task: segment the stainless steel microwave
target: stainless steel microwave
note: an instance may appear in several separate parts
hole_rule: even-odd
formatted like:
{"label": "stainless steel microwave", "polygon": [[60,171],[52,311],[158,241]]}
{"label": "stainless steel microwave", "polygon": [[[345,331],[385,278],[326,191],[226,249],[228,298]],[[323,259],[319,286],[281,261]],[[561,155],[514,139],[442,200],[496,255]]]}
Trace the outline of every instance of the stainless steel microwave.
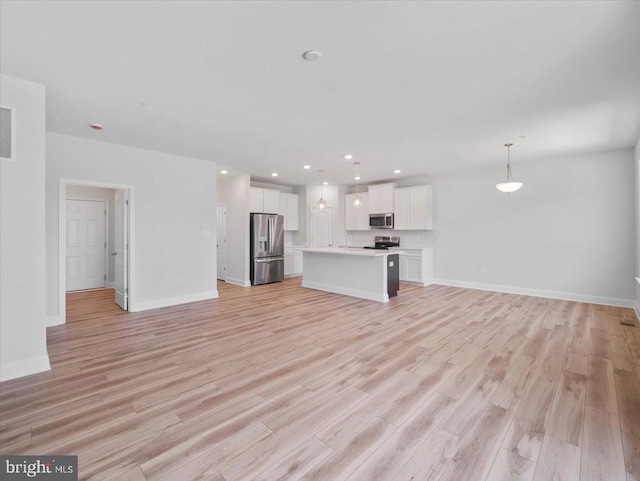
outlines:
{"label": "stainless steel microwave", "polygon": [[393,229],[394,225],[394,213],[385,213],[383,214],[369,214],[369,225],[370,229]]}

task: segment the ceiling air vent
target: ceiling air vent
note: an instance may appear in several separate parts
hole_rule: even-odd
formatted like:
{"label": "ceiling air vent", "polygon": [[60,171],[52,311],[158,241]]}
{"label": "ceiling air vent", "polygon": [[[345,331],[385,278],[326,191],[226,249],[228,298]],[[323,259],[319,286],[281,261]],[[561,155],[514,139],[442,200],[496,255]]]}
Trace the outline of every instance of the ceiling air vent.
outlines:
{"label": "ceiling air vent", "polygon": [[15,149],[15,109],[11,107],[0,106],[0,158],[3,160],[16,160]]}

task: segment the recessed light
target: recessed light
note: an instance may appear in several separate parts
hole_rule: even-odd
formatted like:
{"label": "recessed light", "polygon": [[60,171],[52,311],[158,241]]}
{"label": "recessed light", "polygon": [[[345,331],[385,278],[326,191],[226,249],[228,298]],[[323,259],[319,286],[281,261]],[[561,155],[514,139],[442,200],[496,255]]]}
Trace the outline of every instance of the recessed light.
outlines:
{"label": "recessed light", "polygon": [[92,129],[97,130],[101,130],[103,129],[103,125],[98,123],[91,123],[90,126]]}
{"label": "recessed light", "polygon": [[347,155],[346,156],[345,154],[344,159],[349,160],[351,160],[353,157],[353,155],[349,154]]}
{"label": "recessed light", "polygon": [[319,60],[321,57],[321,52],[314,50],[310,50],[303,53],[303,57],[306,61],[313,62]]}
{"label": "recessed light", "polygon": [[361,179],[360,176],[356,176],[355,178],[354,176],[354,180],[360,180]]}
{"label": "recessed light", "polygon": [[221,170],[220,173],[222,174],[226,174],[229,172],[226,170]]}
{"label": "recessed light", "polygon": [[394,174],[398,174],[402,172],[401,171],[400,169],[395,169],[394,172]]}
{"label": "recessed light", "polygon": [[278,173],[275,173],[275,172],[270,175],[273,177],[277,177],[278,175]]}
{"label": "recessed light", "polygon": [[304,165],[303,168],[304,169],[308,170],[309,169],[312,167],[309,165]]}
{"label": "recessed light", "polygon": [[323,185],[329,185],[329,184],[326,180],[325,182],[324,180]]}

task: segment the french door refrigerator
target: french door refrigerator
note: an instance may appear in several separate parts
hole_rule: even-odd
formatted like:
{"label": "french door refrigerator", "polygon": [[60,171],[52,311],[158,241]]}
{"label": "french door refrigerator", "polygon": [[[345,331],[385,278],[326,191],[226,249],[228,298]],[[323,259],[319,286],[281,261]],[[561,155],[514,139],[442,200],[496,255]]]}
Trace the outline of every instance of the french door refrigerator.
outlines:
{"label": "french door refrigerator", "polygon": [[284,276],[284,219],[283,215],[252,213],[250,217],[250,263],[250,275],[251,285],[257,285],[283,281]]}

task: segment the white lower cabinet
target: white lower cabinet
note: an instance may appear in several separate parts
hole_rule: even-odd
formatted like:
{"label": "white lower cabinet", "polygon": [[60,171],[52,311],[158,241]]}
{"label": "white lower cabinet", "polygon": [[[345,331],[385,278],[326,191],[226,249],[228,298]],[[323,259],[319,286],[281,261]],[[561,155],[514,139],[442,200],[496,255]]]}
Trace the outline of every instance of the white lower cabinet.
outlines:
{"label": "white lower cabinet", "polygon": [[289,276],[293,275],[294,271],[294,257],[293,250],[291,249],[285,249],[284,254],[284,274],[285,276]]}
{"label": "white lower cabinet", "polygon": [[302,250],[294,249],[293,254],[293,275],[302,275],[303,271],[303,254]]}
{"label": "white lower cabinet", "polygon": [[415,249],[410,249],[398,248],[404,252],[399,255],[399,275],[401,281],[411,282],[426,286],[433,283],[433,248]]}

